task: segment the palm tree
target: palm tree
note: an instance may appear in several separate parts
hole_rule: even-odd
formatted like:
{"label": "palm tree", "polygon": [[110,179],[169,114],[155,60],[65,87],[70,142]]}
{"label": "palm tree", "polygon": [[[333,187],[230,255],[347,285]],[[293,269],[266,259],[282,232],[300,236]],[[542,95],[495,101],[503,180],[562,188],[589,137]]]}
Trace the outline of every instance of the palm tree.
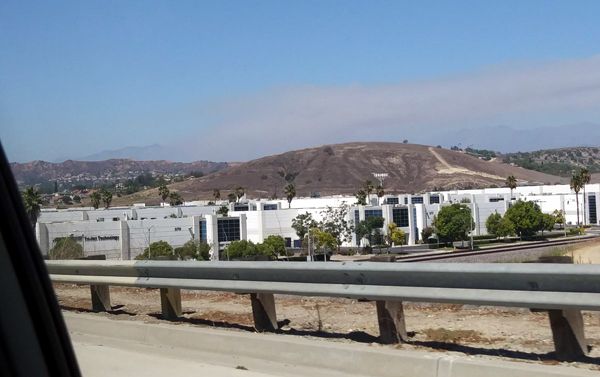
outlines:
{"label": "palm tree", "polygon": [[510,198],[509,202],[512,201],[513,197],[513,191],[517,186],[517,180],[513,175],[509,175],[511,176],[508,176],[505,183],[506,187],[510,188]]}
{"label": "palm tree", "polygon": [[216,201],[220,199],[221,197],[220,190],[218,189],[213,189],[213,197],[215,200]]}
{"label": "palm tree", "polygon": [[245,193],[245,189],[243,187],[239,186],[235,189],[235,195],[238,201],[243,197]]}
{"label": "palm tree", "polygon": [[91,203],[94,209],[98,209],[101,201],[102,199],[102,197],[99,191],[94,191],[94,192],[90,194],[90,197]]}
{"label": "palm tree", "polygon": [[374,185],[373,184],[370,180],[366,180],[363,189],[366,194],[367,203],[371,202],[370,201],[370,196],[374,189]]}
{"label": "palm tree", "polygon": [[42,199],[39,192],[32,187],[28,187],[22,194],[22,198],[25,206],[26,212],[33,227],[35,227],[36,222],[40,212],[41,211]]}
{"label": "palm tree", "polygon": [[591,175],[588,169],[584,167],[580,171],[580,175],[582,184],[583,192],[583,225],[586,225],[586,190],[585,185],[590,183],[591,179]]}
{"label": "palm tree", "polygon": [[105,208],[109,208],[112,201],[112,198],[113,196],[111,192],[105,189],[103,189],[101,193],[103,204],[104,202]]}
{"label": "palm tree", "polygon": [[570,181],[570,188],[574,191],[576,195],[577,217],[577,225],[578,227],[580,223],[579,218],[579,208],[578,195],[583,185],[582,178],[580,174],[573,174],[573,175]]}
{"label": "palm tree", "polygon": [[385,193],[384,189],[382,185],[378,185],[375,189],[376,194],[379,200],[378,200],[380,205],[381,204],[380,202],[381,198],[385,195]]}
{"label": "palm tree", "polygon": [[163,184],[159,186],[158,190],[159,196],[161,197],[163,204],[168,197],[169,197],[170,193],[170,192],[166,185],[164,184]]}
{"label": "palm tree", "polygon": [[291,208],[291,203],[293,199],[296,195],[296,191],[295,186],[293,183],[291,183],[286,186],[285,185],[284,192],[285,193],[288,203],[288,208]]}

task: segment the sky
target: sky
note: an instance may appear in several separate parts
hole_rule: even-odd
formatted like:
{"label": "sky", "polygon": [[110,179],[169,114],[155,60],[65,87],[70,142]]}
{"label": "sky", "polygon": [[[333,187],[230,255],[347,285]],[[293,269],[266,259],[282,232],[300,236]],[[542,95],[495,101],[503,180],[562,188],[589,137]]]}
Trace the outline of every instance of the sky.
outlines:
{"label": "sky", "polygon": [[198,159],[240,161],[293,149],[338,142],[365,140],[400,141],[406,138],[424,143],[435,135],[502,125],[519,129],[552,127],[583,122],[600,122],[600,1],[315,1],[64,1],[42,2],[3,0],[0,4],[0,139],[10,161],[53,160],[82,157],[105,150],[160,144],[173,160]]}

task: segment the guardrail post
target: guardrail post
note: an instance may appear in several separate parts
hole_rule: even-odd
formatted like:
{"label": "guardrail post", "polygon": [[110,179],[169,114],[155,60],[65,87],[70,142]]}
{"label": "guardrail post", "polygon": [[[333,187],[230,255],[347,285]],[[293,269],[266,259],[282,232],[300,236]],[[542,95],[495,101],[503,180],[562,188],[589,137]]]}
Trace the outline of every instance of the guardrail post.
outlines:
{"label": "guardrail post", "polygon": [[254,293],[250,294],[252,309],[255,329],[260,332],[267,331],[275,331],[278,327],[276,315],[276,310],[275,306],[274,295],[269,293]]}
{"label": "guardrail post", "polygon": [[110,299],[110,295],[109,286],[104,284],[99,285],[90,285],[92,308],[93,311],[109,311],[112,309]]}
{"label": "guardrail post", "polygon": [[549,317],[555,349],[556,357],[561,360],[574,360],[582,357],[588,354],[588,345],[585,339],[583,320],[582,314],[580,310],[575,310],[569,309],[567,310],[548,310]]}
{"label": "guardrail post", "polygon": [[162,315],[164,319],[172,320],[176,319],[182,315],[182,310],[180,289],[176,288],[160,288],[161,306]]}
{"label": "guardrail post", "polygon": [[408,341],[408,336],[406,330],[405,320],[402,303],[401,301],[376,301],[377,315],[380,334],[380,341],[385,344],[393,344]]}

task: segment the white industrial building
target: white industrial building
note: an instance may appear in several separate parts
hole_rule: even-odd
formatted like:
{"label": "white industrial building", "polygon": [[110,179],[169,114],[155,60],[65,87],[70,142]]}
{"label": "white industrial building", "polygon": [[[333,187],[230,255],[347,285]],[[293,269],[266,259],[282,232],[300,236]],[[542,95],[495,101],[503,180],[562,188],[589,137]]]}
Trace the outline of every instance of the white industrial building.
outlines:
{"label": "white industrial building", "polygon": [[[373,196],[367,206],[355,206],[356,199],[351,196],[337,196],[317,198],[295,198],[289,207],[286,200],[243,200],[239,203],[224,203],[229,206],[229,216],[223,217],[215,214],[221,205],[204,205],[193,203],[175,207],[151,207],[139,206],[106,209],[76,208],[61,210],[42,210],[36,229],[37,238],[43,253],[47,254],[57,237],[73,236],[82,243],[86,255],[104,254],[109,259],[132,259],[153,241],[164,240],[174,247],[180,246],[191,239],[201,240],[213,245],[213,250],[220,249],[230,241],[242,239],[261,242],[270,235],[280,235],[285,239],[288,247],[299,247],[299,239],[291,225],[294,218],[300,214],[310,213],[315,220],[319,221],[327,207],[338,207],[344,204],[349,205],[348,220],[357,223],[371,216],[384,217],[384,232],[388,223],[393,222],[406,232],[408,245],[414,245],[420,241],[422,229],[431,225],[434,217],[442,206],[465,201],[471,208],[475,224],[474,235],[486,234],[485,223],[488,216],[496,212],[504,215],[511,200],[509,188],[491,188],[489,189],[446,191],[407,195],[386,195],[380,198]],[[575,195],[566,184],[549,186],[529,186],[519,187],[514,190],[512,200],[535,201],[545,213],[551,213],[555,210],[564,210],[567,224],[575,224],[577,220],[577,207]],[[580,218],[586,224],[600,225],[597,211],[600,189],[600,184],[586,185],[585,205],[583,191],[579,195]],[[365,243],[354,236],[352,241],[342,246],[357,247]]]}

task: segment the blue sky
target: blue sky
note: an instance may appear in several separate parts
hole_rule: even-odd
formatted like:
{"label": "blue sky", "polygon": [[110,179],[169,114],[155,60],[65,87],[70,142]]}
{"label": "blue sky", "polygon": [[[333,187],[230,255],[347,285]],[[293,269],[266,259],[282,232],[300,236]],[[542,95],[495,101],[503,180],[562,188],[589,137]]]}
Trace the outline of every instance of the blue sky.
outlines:
{"label": "blue sky", "polygon": [[[364,138],[373,139],[382,134],[400,140],[422,127],[450,130],[462,127],[485,127],[503,124],[518,128],[552,126],[563,123],[600,121],[596,95],[600,97],[600,51],[599,1],[218,1],[72,1],[36,2],[3,0],[0,4],[0,139],[11,161],[81,157],[102,150],[158,143],[187,151],[173,159],[241,160],[298,147]],[[511,107],[479,111],[489,105],[472,102],[479,92],[496,91],[506,82],[515,84],[506,88],[515,94]],[[533,101],[542,90],[545,96],[563,90],[570,93],[567,102],[562,96]],[[469,101],[460,114],[437,109],[437,100],[454,109]],[[488,100],[501,104],[507,93],[495,92]],[[222,140],[233,148],[216,148],[214,140]],[[414,104],[430,103],[431,112]],[[462,99],[451,92],[471,93]],[[518,93],[530,93],[530,97],[521,100]],[[538,76],[522,89],[524,80]],[[307,131],[294,137],[297,128]],[[589,71],[592,77],[579,77]],[[245,142],[228,140],[233,136]]]}

